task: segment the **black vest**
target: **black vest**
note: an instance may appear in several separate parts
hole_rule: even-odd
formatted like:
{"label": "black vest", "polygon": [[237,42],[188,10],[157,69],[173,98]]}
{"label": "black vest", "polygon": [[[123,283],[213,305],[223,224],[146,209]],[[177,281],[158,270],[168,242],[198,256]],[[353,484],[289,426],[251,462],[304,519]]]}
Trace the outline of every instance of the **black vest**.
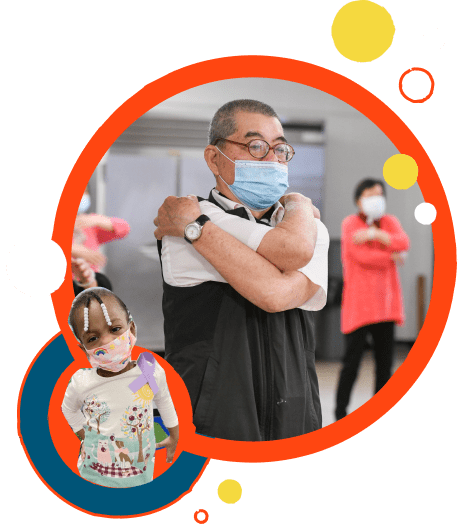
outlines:
{"label": "black vest", "polygon": [[[197,434],[225,439],[248,441],[273,440],[298,436],[321,428],[321,412],[314,354],[315,346],[313,313],[297,309],[274,313],[265,312],[244,298],[227,283],[208,281],[193,287],[175,287],[163,282],[163,304],[165,343],[165,358],[182,377],[190,394]],[[244,207],[224,212],[248,218]],[[209,201],[222,208],[210,194]],[[161,243],[157,245],[161,254]]]}

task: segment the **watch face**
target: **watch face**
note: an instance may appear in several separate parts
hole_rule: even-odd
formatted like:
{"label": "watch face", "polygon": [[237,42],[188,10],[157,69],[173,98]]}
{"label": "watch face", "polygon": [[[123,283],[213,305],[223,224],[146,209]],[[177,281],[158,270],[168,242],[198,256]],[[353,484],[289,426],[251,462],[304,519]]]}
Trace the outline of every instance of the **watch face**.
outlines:
{"label": "watch face", "polygon": [[200,226],[199,226],[195,224],[188,224],[185,230],[186,237],[191,240],[195,240],[199,238],[201,230]]}

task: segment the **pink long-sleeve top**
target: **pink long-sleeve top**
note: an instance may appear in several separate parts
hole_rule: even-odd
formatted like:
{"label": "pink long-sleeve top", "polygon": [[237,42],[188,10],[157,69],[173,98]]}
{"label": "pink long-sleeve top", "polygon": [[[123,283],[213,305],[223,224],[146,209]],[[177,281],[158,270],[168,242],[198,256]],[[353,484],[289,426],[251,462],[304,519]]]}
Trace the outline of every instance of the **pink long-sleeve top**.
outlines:
{"label": "pink long-sleeve top", "polygon": [[363,326],[381,322],[393,321],[398,325],[402,325],[405,321],[400,280],[396,264],[391,257],[392,252],[408,251],[409,246],[409,239],[397,218],[391,215],[384,215],[379,222],[379,227],[390,235],[391,243],[387,246],[378,241],[370,241],[363,244],[355,244],[352,239],[355,232],[368,227],[360,215],[355,214],[345,218],[342,224],[342,238],[341,242],[344,286],[343,291],[341,318],[341,327],[344,334],[350,333]]}
{"label": "pink long-sleeve top", "polygon": [[[113,231],[105,230],[99,227],[90,227],[83,229],[85,239],[82,244],[87,248],[96,251],[102,245],[110,242],[114,240],[121,239],[128,235],[130,227],[126,220],[112,217],[110,219],[113,227]],[[92,265],[91,267],[96,271],[100,269],[96,266]]]}

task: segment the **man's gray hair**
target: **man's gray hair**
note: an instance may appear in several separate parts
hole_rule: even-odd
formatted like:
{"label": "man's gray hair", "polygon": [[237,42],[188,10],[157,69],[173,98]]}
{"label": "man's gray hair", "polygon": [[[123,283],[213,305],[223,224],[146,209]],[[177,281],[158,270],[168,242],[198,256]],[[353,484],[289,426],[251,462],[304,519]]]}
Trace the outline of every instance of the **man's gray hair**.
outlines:
{"label": "man's gray hair", "polygon": [[236,113],[240,111],[261,114],[270,117],[275,117],[280,120],[278,116],[271,106],[268,105],[259,101],[247,99],[240,99],[238,100],[230,101],[217,110],[210,124],[209,133],[209,144],[212,145],[219,138],[226,138],[235,133],[237,129],[235,117]]}

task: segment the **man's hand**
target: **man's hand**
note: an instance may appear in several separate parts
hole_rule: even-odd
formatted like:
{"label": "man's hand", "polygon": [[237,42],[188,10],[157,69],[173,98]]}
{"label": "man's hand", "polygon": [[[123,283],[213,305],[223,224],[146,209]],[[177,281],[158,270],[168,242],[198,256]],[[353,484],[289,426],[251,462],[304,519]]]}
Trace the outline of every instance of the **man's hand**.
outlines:
{"label": "man's hand", "polygon": [[283,196],[279,199],[285,210],[282,220],[264,236],[256,251],[282,271],[295,271],[307,265],[313,257],[317,236],[317,225],[316,218],[320,217],[319,211],[313,205],[310,199],[298,193],[291,193]]}
{"label": "man's hand", "polygon": [[313,204],[310,198],[306,197],[299,193],[289,193],[281,197],[279,201],[285,208],[285,213],[292,212],[294,208],[301,205],[311,207],[313,214],[314,218],[320,219],[320,212]]}
{"label": "man's hand", "polygon": [[192,196],[178,198],[174,196],[169,196],[158,210],[158,215],[154,220],[154,224],[157,228],[154,233],[156,239],[161,240],[163,236],[167,236],[183,237],[185,226],[197,219],[201,214],[199,204],[196,196]]}
{"label": "man's hand", "polygon": [[170,435],[164,440],[156,445],[157,449],[165,446],[167,455],[166,458],[167,463],[172,463],[173,459],[176,449],[178,441],[179,435],[179,425],[168,429]]}
{"label": "man's hand", "polygon": [[88,263],[97,267],[103,267],[106,263],[106,259],[104,255],[98,251],[95,251],[87,248],[82,245],[77,244],[73,244],[72,247],[71,254],[72,258],[76,259],[81,258],[87,261]]}

